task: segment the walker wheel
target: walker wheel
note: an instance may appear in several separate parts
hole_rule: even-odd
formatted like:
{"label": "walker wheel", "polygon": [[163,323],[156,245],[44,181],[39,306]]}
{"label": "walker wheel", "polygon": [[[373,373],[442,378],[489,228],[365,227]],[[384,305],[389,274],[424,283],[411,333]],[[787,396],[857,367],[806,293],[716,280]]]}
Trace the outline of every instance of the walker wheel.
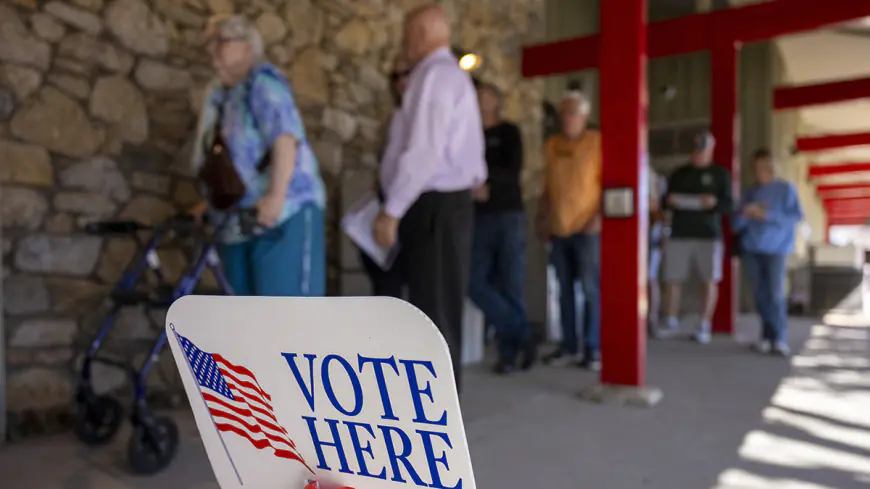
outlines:
{"label": "walker wheel", "polygon": [[157,417],[152,419],[150,423],[140,424],[136,426],[128,444],[128,458],[134,473],[142,475],[149,475],[157,473],[166,468],[172,460],[177,450],[179,439],[179,433],[177,425],[169,417]]}
{"label": "walker wheel", "polygon": [[120,429],[122,418],[122,409],[120,404],[116,399],[106,396],[95,396],[87,400],[78,402],[75,409],[74,424],[74,433],[77,439],[86,444],[94,446],[104,444],[111,440]]}

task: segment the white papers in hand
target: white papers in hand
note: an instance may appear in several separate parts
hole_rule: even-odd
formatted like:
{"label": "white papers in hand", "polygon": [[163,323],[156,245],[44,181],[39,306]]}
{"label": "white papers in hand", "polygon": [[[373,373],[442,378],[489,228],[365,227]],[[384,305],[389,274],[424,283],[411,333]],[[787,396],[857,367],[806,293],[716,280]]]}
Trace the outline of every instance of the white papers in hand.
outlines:
{"label": "white papers in hand", "polygon": [[672,201],[672,206],[680,210],[703,210],[703,204],[700,196],[684,195],[673,195],[671,199]]}
{"label": "white papers in hand", "polygon": [[387,270],[391,267],[398,251],[398,246],[392,247],[383,247],[375,241],[373,234],[373,224],[381,209],[378,199],[373,195],[367,195],[356,202],[349,210],[342,219],[341,226],[347,236],[382,269]]}

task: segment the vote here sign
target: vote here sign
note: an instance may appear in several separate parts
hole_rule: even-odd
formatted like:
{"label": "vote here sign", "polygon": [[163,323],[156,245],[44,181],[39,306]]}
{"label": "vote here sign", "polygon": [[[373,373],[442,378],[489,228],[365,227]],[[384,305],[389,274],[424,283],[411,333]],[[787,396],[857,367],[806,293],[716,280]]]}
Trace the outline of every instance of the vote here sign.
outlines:
{"label": "vote here sign", "polygon": [[312,478],[324,489],[343,486],[365,489],[420,487],[440,489],[476,489],[448,349],[439,331],[423,313],[406,302],[389,298],[289,298],[187,296],[174,303],[167,314],[166,325],[169,342],[213,470],[222,488],[284,489],[301,488]]}

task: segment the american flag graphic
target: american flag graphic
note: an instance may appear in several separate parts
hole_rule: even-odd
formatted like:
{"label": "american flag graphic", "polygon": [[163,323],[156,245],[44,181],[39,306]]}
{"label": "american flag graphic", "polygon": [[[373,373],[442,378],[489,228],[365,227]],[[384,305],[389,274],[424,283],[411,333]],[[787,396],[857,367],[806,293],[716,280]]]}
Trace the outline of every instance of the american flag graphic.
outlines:
{"label": "american flag graphic", "polygon": [[273,410],[270,397],[259,384],[254,374],[246,368],[229,362],[219,354],[203,352],[185,337],[175,333],[178,339],[200,388],[201,394],[219,432],[233,433],[248,440],[259,450],[272,448],[276,457],[295,460],[303,464],[309,471],[314,473],[305,462],[288,433],[278,422]]}

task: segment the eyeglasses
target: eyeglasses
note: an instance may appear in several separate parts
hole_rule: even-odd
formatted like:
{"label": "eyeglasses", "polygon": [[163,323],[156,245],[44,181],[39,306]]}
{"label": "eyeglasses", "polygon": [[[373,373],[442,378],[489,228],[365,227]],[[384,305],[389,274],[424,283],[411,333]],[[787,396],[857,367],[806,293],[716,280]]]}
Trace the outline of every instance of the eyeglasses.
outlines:
{"label": "eyeglasses", "polygon": [[243,36],[227,37],[215,36],[211,36],[205,40],[206,47],[216,46],[220,46],[230,42],[237,41],[241,41],[247,39]]}
{"label": "eyeglasses", "polygon": [[395,71],[390,74],[390,77],[393,82],[395,82],[402,78],[407,77],[410,73],[409,69],[404,71]]}

